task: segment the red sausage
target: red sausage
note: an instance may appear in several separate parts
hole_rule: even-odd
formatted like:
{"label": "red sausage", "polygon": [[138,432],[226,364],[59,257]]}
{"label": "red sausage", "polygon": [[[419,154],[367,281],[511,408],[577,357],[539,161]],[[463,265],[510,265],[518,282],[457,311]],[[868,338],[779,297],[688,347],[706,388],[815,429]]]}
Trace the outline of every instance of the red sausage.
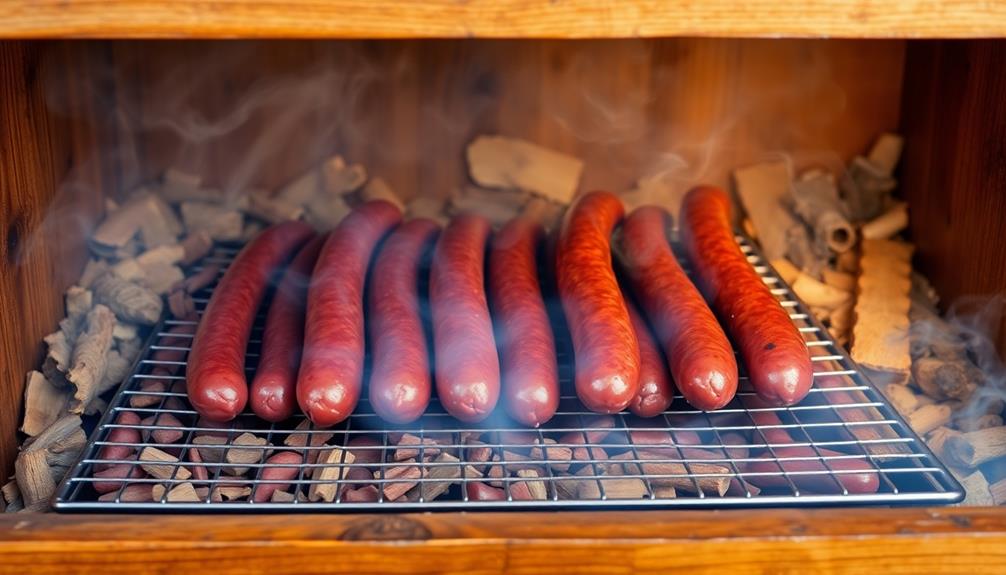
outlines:
{"label": "red sausage", "polygon": [[[789,473],[812,472],[825,472],[817,474],[790,475],[790,479],[800,489],[817,492],[829,492],[837,490],[836,481],[848,492],[857,494],[874,493],[879,489],[879,475],[869,461],[862,459],[829,459],[827,466],[820,460],[817,452],[826,457],[836,457],[846,454],[823,448],[815,449],[809,446],[784,446],[775,448],[759,457],[759,461],[747,462],[744,472],[771,474],[745,476],[746,481],[761,488],[788,488],[789,484],[784,476],[778,474],[782,471]],[[771,406],[756,398],[748,398],[745,402],[748,408],[755,408],[749,413],[753,422],[760,427],[769,427],[758,431],[770,444],[782,444],[795,443],[787,431],[776,426],[784,424],[775,412],[756,410]],[[780,462],[774,461],[776,457],[781,458],[809,458]],[[832,474],[829,468],[842,473]]]}
{"label": "red sausage", "polygon": [[435,250],[430,275],[430,301],[432,312],[437,393],[444,407],[454,417],[467,422],[477,422],[488,416],[498,400],[500,388],[499,363],[484,286],[484,262],[486,245],[490,232],[490,223],[481,216],[466,214],[454,218],[441,235]]}
{"label": "red sausage", "polygon": [[641,315],[633,302],[627,299],[626,302],[630,318],[638,340],[640,354],[639,389],[629,406],[631,412],[641,417],[653,417],[665,411],[673,401],[674,390],[667,371],[667,365],[645,319]]}
{"label": "red sausage", "polygon": [[556,253],[556,268],[558,291],[572,338],[575,361],[575,385],[578,397],[591,410],[603,413],[614,413],[625,409],[637,395],[640,357],[638,342],[621,292],[613,271],[610,249],[610,234],[624,213],[620,200],[609,192],[592,192],[583,196],[567,211],[562,225]]}
{"label": "red sausage", "polygon": [[266,229],[245,246],[231,264],[216,288],[199,324],[188,359],[187,372],[187,388],[189,400],[197,412],[211,420],[230,421],[244,409],[248,396],[248,385],[244,370],[246,348],[256,314],[275,270],[287,262],[291,255],[313,235],[312,227],[302,222],[285,222]]}
{"label": "red sausage", "polygon": [[682,236],[688,254],[695,267],[697,278],[721,318],[726,322],[730,335],[738,345],[753,387],[759,396],[773,404],[790,405],[799,401],[808,393],[813,381],[811,359],[804,340],[786,312],[762,281],[737,245],[731,226],[730,201],[724,192],[714,187],[699,187],[689,191],[684,200],[682,210],[683,217]]}
{"label": "red sausage", "polygon": [[647,206],[635,210],[624,222],[618,234],[617,249],[626,274],[662,345],[669,362],[672,377],[675,384],[688,402],[699,409],[710,410],[721,408],[732,400],[737,389],[738,373],[736,361],[731,345],[712,311],[680,266],[666,239],[666,232],[669,216],[662,208]]}
{"label": "red sausage", "polygon": [[[122,411],[115,420],[116,425],[125,426],[112,428],[108,433],[106,441],[110,443],[127,443],[138,444],[142,443],[140,432],[134,426],[141,425],[141,419],[136,413],[129,411]],[[135,453],[138,447],[123,445],[106,445],[99,450],[97,458],[101,460],[125,460]],[[103,471],[114,467],[120,464],[110,463],[99,463],[95,465],[95,471]]]}
{"label": "red sausage", "polygon": [[305,301],[313,267],[326,236],[321,235],[314,238],[302,248],[291,262],[277,288],[267,314],[259,363],[251,387],[250,403],[253,412],[265,420],[275,422],[283,421],[293,415],[296,405],[295,389],[303,339],[305,315]]}
{"label": "red sausage", "polygon": [[407,423],[415,420],[423,414],[429,402],[432,387],[427,343],[423,329],[418,290],[419,274],[423,254],[440,231],[439,225],[429,219],[413,219],[399,226],[385,242],[376,259],[372,275],[367,318],[371,339],[373,364],[369,385],[370,403],[376,414],[388,422]]}
{"label": "red sausage", "polygon": [[489,256],[489,294],[492,305],[492,315],[496,322],[502,366],[503,402],[507,413],[515,420],[526,425],[537,427],[552,418],[559,404],[559,391],[557,357],[553,335],[538,277],[536,255],[543,233],[542,226],[533,220],[519,217],[510,221],[492,240]]}
{"label": "red sausage", "polygon": [[304,349],[297,382],[297,396],[300,407],[317,427],[326,427],[336,424],[350,415],[356,406],[361,392],[365,346],[363,303],[363,295],[369,262],[377,244],[401,219],[401,211],[388,201],[374,200],[357,207],[330,233],[317,259],[307,300]]}

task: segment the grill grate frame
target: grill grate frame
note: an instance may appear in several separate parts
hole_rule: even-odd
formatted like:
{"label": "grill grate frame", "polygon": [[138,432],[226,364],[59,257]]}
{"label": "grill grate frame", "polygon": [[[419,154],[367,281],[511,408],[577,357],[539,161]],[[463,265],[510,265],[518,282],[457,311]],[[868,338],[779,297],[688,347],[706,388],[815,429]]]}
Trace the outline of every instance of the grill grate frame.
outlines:
{"label": "grill grate frame", "polygon": [[[388,427],[371,412],[364,393],[356,412],[343,423],[329,430],[297,429],[306,420],[301,413],[284,423],[267,425],[247,410],[223,428],[200,425],[183,389],[158,391],[140,390],[145,379],[184,383],[185,360],[154,358],[157,352],[187,353],[192,336],[168,331],[195,327],[196,322],[164,318],[154,327],[128,377],[115,394],[80,459],[61,484],[53,506],[59,511],[244,512],[344,511],[349,512],[411,510],[732,507],[891,504],[942,504],[960,501],[965,495],[961,486],[886,401],[860,369],[809,312],[746,237],[737,236],[741,249],[803,334],[814,357],[815,384],[805,401],[791,407],[754,407],[746,405],[754,396],[740,360],[741,375],[738,396],[721,411],[697,411],[679,397],[663,415],[646,420],[625,413],[602,417],[586,410],[572,392],[571,350],[563,325],[556,328],[562,396],[557,417],[535,431],[495,416],[479,425],[464,424],[447,415],[434,396],[425,416],[411,425]],[[263,479],[268,454],[267,449],[234,445],[234,437],[247,432],[264,439],[278,450],[288,450],[282,440],[293,435],[306,436],[307,445],[298,449],[303,457],[290,487],[307,494],[312,485],[335,484],[340,493],[347,480],[323,481],[310,478],[309,471],[327,465],[311,462],[312,456],[364,435],[378,438],[379,445],[369,449],[381,451],[381,464],[340,463],[342,478],[352,467],[375,467],[378,502],[346,502],[341,494],[333,501],[252,502],[254,495],[262,486],[280,482]],[[167,450],[206,447],[193,442],[196,436],[209,433],[227,434],[222,454],[243,448],[260,452],[245,478],[228,476],[218,464],[183,461],[171,464],[170,479],[127,479],[111,501],[99,501],[92,487],[97,464],[140,464],[134,460],[100,459],[100,448],[110,445],[129,445],[139,451],[151,447]],[[591,498],[563,498],[560,490],[569,478],[552,472],[565,461],[549,457],[549,450],[600,447],[620,454],[620,463],[635,463],[635,473],[604,475],[608,461],[589,454],[577,479],[597,483]],[[488,464],[507,470],[502,481],[506,501],[469,501],[466,484],[477,479],[470,471],[463,437],[475,433],[502,458]],[[454,450],[459,462],[423,462],[424,444],[415,463],[389,462],[395,447],[389,436],[406,432],[422,439],[438,437],[441,450]],[[132,502],[120,500],[127,485],[159,483],[171,488],[186,481],[210,490],[199,502],[168,501],[166,492],[158,502]],[[834,466],[849,458],[867,462],[881,483],[877,493],[851,494],[837,481],[844,472]],[[403,481],[384,476],[389,469],[405,465],[421,470],[412,500],[386,501],[383,487]],[[511,489],[525,478],[512,476],[513,470],[537,465],[548,496],[543,500],[515,500]],[[443,480],[426,476],[435,467],[458,467],[457,483],[439,499],[425,500],[422,488]],[[634,441],[629,431],[697,433],[700,443],[667,445]],[[620,498],[605,491],[605,483],[618,478],[640,479],[646,492],[642,498]],[[541,442],[576,433],[584,443],[555,443],[529,459],[526,443],[513,441],[517,433]],[[247,501],[214,501],[213,489],[224,486],[245,486],[253,490]],[[247,354],[249,377],[258,356],[264,313],[258,314]],[[220,263],[222,273],[240,248],[219,245],[203,264]],[[141,443],[111,443],[108,433],[123,426],[140,430]],[[156,419],[151,424],[122,425],[115,420],[125,410]],[[776,463],[777,472],[750,472],[744,464],[766,457]],[[178,443],[158,443],[146,433],[173,430],[184,434]],[[199,466],[208,469],[206,481],[178,477],[182,467],[190,471]],[[765,433],[779,429],[788,431],[793,443],[773,443]],[[768,477],[782,481],[780,488],[758,491],[752,484]],[[809,476],[824,478],[823,486],[812,492],[797,485]],[[758,424],[751,416],[770,411],[781,419],[778,424]],[[209,300],[215,283],[195,296],[199,314]],[[778,454],[787,447],[811,448],[813,456]],[[733,485],[725,496],[709,488],[708,483],[728,481]],[[819,462],[824,469],[784,470],[799,462]],[[666,499],[658,485],[675,484],[677,495]],[[183,426],[160,425],[160,417],[175,416]],[[663,448],[669,451],[657,459],[639,450]],[[639,465],[662,464],[668,473],[654,473]],[[690,447],[711,451],[716,457],[695,457]],[[311,445],[311,438],[332,434],[326,445]],[[131,407],[135,396],[145,396],[150,406]],[[727,443],[724,437],[740,434],[745,443]],[[591,442],[590,433],[609,432],[605,439]],[[176,372],[167,376],[150,373],[158,367]],[[601,425],[610,416],[613,426]]]}

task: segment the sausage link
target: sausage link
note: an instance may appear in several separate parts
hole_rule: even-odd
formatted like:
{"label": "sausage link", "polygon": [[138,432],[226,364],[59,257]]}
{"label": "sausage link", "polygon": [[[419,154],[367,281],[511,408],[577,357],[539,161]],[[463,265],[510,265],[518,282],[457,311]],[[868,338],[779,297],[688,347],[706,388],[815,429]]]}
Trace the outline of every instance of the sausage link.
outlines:
{"label": "sausage link", "polygon": [[[745,477],[748,482],[765,489],[790,487],[785,476],[780,475],[780,471],[790,474],[790,478],[799,489],[815,492],[833,492],[840,487],[851,493],[862,494],[875,493],[879,488],[879,473],[868,459],[852,459],[839,457],[846,454],[824,448],[799,445],[786,446],[795,442],[786,429],[779,427],[784,423],[775,412],[766,410],[770,405],[759,398],[749,397],[744,402],[750,410],[749,415],[766,441],[775,445],[771,451],[746,464],[744,471],[753,474]],[[827,466],[820,460],[820,456],[829,458]],[[787,461],[777,461],[777,459],[791,459]],[[838,472],[832,475],[832,469]]]}
{"label": "sausage link", "polygon": [[401,211],[388,201],[376,200],[360,205],[344,218],[330,234],[319,253],[308,293],[303,354],[297,380],[297,400],[302,410],[317,427],[328,427],[346,419],[355,408],[361,393],[365,346],[363,303],[366,275],[371,257],[378,243],[401,219]]}
{"label": "sausage link", "polygon": [[666,232],[669,216],[661,207],[645,206],[635,210],[628,216],[617,234],[616,251],[635,294],[651,322],[667,357],[674,383],[688,402],[699,409],[710,410],[721,408],[732,400],[737,389],[738,373],[736,361],[730,342],[710,308],[680,266],[667,241]]}
{"label": "sausage link", "polygon": [[610,244],[611,232],[624,213],[620,200],[609,192],[591,192],[581,197],[565,214],[556,251],[557,286],[573,344],[575,363],[575,385],[578,397],[591,410],[603,413],[616,413],[627,407],[637,395],[640,357],[638,344],[623,297],[613,271]]}
{"label": "sausage link", "polygon": [[499,363],[484,286],[484,263],[486,246],[490,231],[490,223],[481,216],[466,214],[454,218],[441,235],[435,249],[430,276],[430,300],[433,324],[436,389],[442,404],[449,413],[462,421],[477,422],[487,417],[498,400],[500,388]]}
{"label": "sausage link", "polygon": [[369,400],[376,414],[388,422],[407,423],[421,417],[429,402],[432,386],[429,361],[429,352],[423,326],[418,290],[420,270],[424,254],[439,233],[440,226],[431,220],[420,218],[403,223],[387,238],[376,259],[372,275],[368,306],[368,323],[371,339],[373,364],[369,384]]}
{"label": "sausage link", "polygon": [[272,277],[276,270],[287,262],[294,252],[313,236],[313,230],[306,223],[294,221],[278,224],[266,229],[245,246],[231,264],[217,286],[198,326],[189,355],[186,378],[189,401],[199,414],[216,421],[230,421],[244,409],[248,396],[248,385],[244,370],[247,344],[256,314]]}
{"label": "sausage link", "polygon": [[558,366],[554,339],[538,276],[536,254],[543,235],[543,228],[535,221],[522,216],[509,221],[492,240],[489,257],[489,295],[492,306],[492,314],[496,324],[502,366],[503,404],[510,417],[523,424],[536,427],[548,421],[555,414],[559,401]]}
{"label": "sausage link", "polygon": [[307,243],[296,255],[285,272],[277,288],[267,314],[259,362],[251,385],[250,404],[253,412],[267,421],[276,422],[282,421],[293,415],[296,407],[296,382],[304,336],[305,304],[310,278],[319,252],[327,236],[319,235]]}
{"label": "sausage link", "polygon": [[639,389],[629,406],[631,412],[641,417],[654,417],[666,410],[673,401],[674,389],[667,370],[667,364],[647,323],[633,302],[626,298],[629,315],[636,334],[640,353]]}
{"label": "sausage link", "polygon": [[813,380],[811,359],[804,340],[784,309],[762,281],[739,248],[735,240],[731,224],[730,201],[723,191],[710,187],[698,187],[687,193],[682,206],[683,221],[682,234],[684,243],[700,284],[719,315],[727,324],[728,332],[738,345],[754,390],[760,397],[774,404],[791,405],[801,400],[808,393]]}

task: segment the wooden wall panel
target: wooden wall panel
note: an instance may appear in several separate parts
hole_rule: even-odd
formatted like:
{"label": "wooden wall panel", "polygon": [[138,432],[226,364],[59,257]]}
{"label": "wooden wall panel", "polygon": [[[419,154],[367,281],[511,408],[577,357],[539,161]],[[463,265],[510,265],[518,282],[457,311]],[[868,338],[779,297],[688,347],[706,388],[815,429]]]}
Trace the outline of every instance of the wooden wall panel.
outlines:
{"label": "wooden wall panel", "polygon": [[99,154],[95,125],[96,85],[89,82],[87,71],[101,55],[96,46],[0,42],[0,430],[0,481],[12,473],[17,444],[17,429],[20,423],[23,387],[26,372],[39,366],[43,336],[52,331],[63,316],[62,292],[77,278],[86,259],[85,240],[103,205],[99,176],[105,158]]}
{"label": "wooden wall panel", "polygon": [[[663,39],[611,41],[424,41],[117,43],[115,49],[117,69],[127,83],[122,101],[140,132],[145,176],[154,177],[174,163],[208,171],[212,184],[232,189],[247,185],[276,187],[330,152],[339,152],[384,177],[403,192],[445,195],[467,182],[462,150],[479,133],[498,133],[523,137],[585,158],[584,188],[628,189],[641,175],[670,171],[683,189],[698,182],[726,183],[729,169],[773,155],[788,154],[800,165],[819,163],[836,166],[865,149],[877,133],[897,127],[904,43],[895,41],[842,41]],[[247,123],[234,125],[247,112]]]}
{"label": "wooden wall panel", "polygon": [[[910,205],[912,237],[918,247],[917,260],[942,297],[944,305],[996,297],[1006,298],[1006,71],[1006,40],[940,41],[911,43],[907,54],[902,126],[907,140],[902,174],[903,190]],[[1006,355],[1006,317],[999,318],[999,349]]]}

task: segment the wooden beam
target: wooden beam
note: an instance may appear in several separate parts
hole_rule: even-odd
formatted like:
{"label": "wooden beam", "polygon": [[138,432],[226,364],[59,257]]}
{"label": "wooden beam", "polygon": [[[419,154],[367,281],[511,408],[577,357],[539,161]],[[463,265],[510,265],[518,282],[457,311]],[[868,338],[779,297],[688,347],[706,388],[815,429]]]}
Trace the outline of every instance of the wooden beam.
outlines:
{"label": "wooden beam", "polygon": [[473,37],[586,38],[689,36],[758,37],[985,37],[1006,35],[1006,4],[979,0],[902,0],[890,2],[850,2],[846,0],[812,0],[804,3],[779,0],[630,0],[569,0],[561,2],[541,0],[479,0],[459,3],[455,0],[332,0],[248,1],[234,0],[97,0],[70,3],[64,0],[7,0],[0,11],[0,35],[7,37],[200,37],[204,38],[247,37],[417,38]]}
{"label": "wooden beam", "polygon": [[674,571],[697,573],[827,572],[832,573],[967,573],[996,572],[1006,558],[1006,511],[993,508],[750,510],[722,512],[685,511],[550,513],[450,513],[440,514],[204,516],[198,522],[184,516],[146,516],[23,514],[0,517],[0,573],[161,573],[172,563],[171,571],[201,570],[209,564],[216,575],[268,572],[272,574],[318,572],[365,573],[446,573],[483,574],[506,573],[650,573]]}

